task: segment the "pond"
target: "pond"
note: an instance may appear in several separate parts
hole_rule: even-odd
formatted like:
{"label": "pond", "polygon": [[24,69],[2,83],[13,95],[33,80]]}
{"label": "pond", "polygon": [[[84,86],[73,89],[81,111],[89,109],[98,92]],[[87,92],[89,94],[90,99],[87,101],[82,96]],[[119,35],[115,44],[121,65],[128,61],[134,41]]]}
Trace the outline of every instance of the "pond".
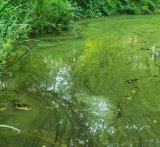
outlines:
{"label": "pond", "polygon": [[160,16],[117,16],[117,17],[93,19],[84,20],[77,22],[72,26],[70,31],[62,32],[58,36],[50,35],[46,35],[38,37],[31,42],[30,46],[35,46],[32,50],[32,55],[25,55],[14,62],[8,69],[9,73],[2,78],[0,82],[0,146],[5,147],[113,147],[117,146],[132,147],[160,147],[160,96],[159,92],[160,88]]}

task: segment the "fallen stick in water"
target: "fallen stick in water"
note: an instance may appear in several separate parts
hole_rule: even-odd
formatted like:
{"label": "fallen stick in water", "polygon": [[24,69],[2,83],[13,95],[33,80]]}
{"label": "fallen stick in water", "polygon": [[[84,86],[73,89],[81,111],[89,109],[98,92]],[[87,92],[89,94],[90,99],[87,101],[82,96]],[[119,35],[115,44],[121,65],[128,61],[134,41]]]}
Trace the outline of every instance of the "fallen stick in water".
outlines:
{"label": "fallen stick in water", "polygon": [[12,126],[6,125],[1,125],[0,123],[0,127],[7,128],[9,128],[15,131],[17,131],[17,133],[20,133],[22,131],[20,130],[19,129]]}

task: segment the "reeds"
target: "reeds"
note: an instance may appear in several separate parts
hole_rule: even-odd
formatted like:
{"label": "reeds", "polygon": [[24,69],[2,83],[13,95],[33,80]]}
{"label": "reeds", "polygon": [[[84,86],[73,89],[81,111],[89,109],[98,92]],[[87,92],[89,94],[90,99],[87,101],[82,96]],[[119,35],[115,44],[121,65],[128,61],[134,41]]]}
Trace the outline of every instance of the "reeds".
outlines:
{"label": "reeds", "polygon": [[31,16],[34,12],[34,7],[35,9],[33,2],[32,4],[28,3],[23,4],[15,5],[12,4],[11,0],[5,1],[7,0],[2,0],[0,3],[0,72],[6,63],[8,57],[13,54],[15,50],[18,46],[19,45],[23,43],[23,41],[28,39],[28,34],[31,28],[34,18],[35,17]]}

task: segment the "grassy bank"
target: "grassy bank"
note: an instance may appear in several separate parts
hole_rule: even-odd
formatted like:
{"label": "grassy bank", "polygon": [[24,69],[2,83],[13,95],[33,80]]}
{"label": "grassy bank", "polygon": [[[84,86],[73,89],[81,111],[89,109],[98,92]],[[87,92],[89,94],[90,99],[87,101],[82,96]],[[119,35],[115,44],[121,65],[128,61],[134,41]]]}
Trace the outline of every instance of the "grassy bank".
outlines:
{"label": "grassy bank", "polygon": [[34,6],[36,5],[29,3],[21,4],[17,5],[12,3],[12,1],[8,0],[9,1],[2,0],[0,3],[0,46],[0,70],[3,70],[9,57],[13,56],[15,53],[15,49],[21,44],[28,39],[28,33],[31,29],[34,18],[32,17],[34,10]]}
{"label": "grassy bank", "polygon": [[[32,36],[36,34],[45,33],[51,33],[60,32],[64,30],[62,29],[67,29],[69,23],[73,23],[71,22],[80,18],[96,17],[105,16],[111,16],[121,14],[160,14],[160,0],[139,0],[135,1],[131,0],[83,0],[32,0],[25,1],[27,0],[1,0],[0,5],[0,34],[1,32],[0,39],[0,75],[4,70],[5,66],[8,61],[11,57],[16,56],[16,51],[17,47],[25,42],[29,39],[28,36]],[[30,50],[26,46],[26,52]]]}

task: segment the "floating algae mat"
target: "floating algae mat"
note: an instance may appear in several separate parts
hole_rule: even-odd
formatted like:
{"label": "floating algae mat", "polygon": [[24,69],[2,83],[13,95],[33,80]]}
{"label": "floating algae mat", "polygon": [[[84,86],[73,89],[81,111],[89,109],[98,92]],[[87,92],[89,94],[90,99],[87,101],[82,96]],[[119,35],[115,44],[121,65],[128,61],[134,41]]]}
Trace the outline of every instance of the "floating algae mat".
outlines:
{"label": "floating algae mat", "polygon": [[160,52],[160,16],[121,16],[109,18],[91,19],[78,22],[71,26],[71,31],[63,33],[57,36],[49,35],[36,38],[31,45],[35,46],[32,50],[32,55],[24,56],[9,67],[10,76],[6,76],[1,79],[0,86],[0,146],[5,147],[116,147],[120,146],[129,147],[159,147],[160,145]]}

